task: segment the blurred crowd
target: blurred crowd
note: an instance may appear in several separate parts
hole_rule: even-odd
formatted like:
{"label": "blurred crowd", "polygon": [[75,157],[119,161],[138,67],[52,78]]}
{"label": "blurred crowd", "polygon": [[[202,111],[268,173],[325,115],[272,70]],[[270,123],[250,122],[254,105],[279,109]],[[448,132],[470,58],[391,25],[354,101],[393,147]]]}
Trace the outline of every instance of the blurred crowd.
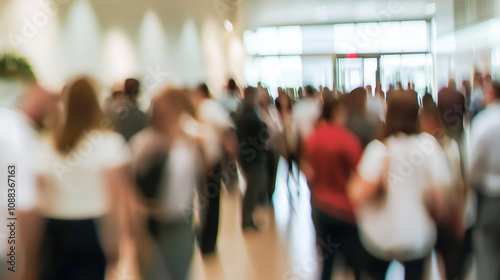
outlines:
{"label": "blurred crowd", "polygon": [[[312,219],[315,226],[322,280],[329,280],[335,272],[334,259],[339,254],[356,279],[385,279],[389,264],[395,260],[405,266],[405,279],[426,279],[426,262],[435,250],[445,279],[464,279],[475,259],[478,280],[500,279],[500,150],[495,146],[500,140],[500,84],[492,81],[490,76],[475,73],[472,85],[466,80],[459,90],[453,80],[434,96],[427,92],[420,96],[411,82],[405,88],[399,83],[384,92],[380,85],[357,88],[347,93],[309,86],[297,89],[279,88],[275,99],[264,85],[241,88],[231,78],[219,99],[215,99],[205,83],[193,88],[165,87],[154,96],[146,113],[137,106],[142,84],[136,79],[127,79],[101,104],[93,80],[84,77],[69,82],[58,95],[33,84],[19,98],[16,108],[0,109],[0,168],[15,164],[19,171],[16,193],[17,241],[15,250],[17,279],[104,279],[116,270],[125,246],[132,248],[142,279],[188,279],[195,246],[206,256],[216,254],[222,188],[234,197],[242,194],[241,229],[245,232],[261,230],[253,217],[256,207],[270,207],[283,202],[273,200],[279,159],[288,161],[289,180],[300,181],[300,174],[304,174],[311,192]],[[0,256],[1,279],[16,279],[8,272],[11,247],[7,231],[1,231]],[[2,184],[0,193],[1,217],[7,222],[7,191]],[[0,180],[7,181],[7,170],[0,170]],[[241,173],[245,187],[239,185]]]}

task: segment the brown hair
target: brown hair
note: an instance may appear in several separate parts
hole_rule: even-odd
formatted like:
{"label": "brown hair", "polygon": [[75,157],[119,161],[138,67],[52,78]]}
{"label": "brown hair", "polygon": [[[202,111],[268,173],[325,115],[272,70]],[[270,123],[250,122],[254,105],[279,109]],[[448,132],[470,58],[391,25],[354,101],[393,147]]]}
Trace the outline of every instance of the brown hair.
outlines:
{"label": "brown hair", "polygon": [[103,114],[98,102],[95,91],[87,78],[80,78],[66,88],[66,99],[63,105],[64,109],[64,116],[65,122],[60,132],[56,137],[56,148],[62,153],[67,153],[73,149],[84,132],[98,127],[100,122],[103,118]]}
{"label": "brown hair", "polygon": [[[434,131],[430,132],[432,134],[436,136],[435,133],[442,131],[445,131],[444,121],[443,120],[442,115],[439,110],[432,97],[428,97],[423,99],[422,100],[422,107],[420,110],[420,114],[432,117],[434,122]],[[420,124],[421,118],[419,121],[419,126],[420,126],[421,126],[421,122]],[[420,127],[418,129],[422,132]]]}
{"label": "brown hair", "polygon": [[382,127],[379,139],[383,140],[397,133],[403,133],[409,135],[418,133],[418,118],[419,108],[418,101],[409,94],[396,94],[388,102],[388,106],[386,118],[386,124]]}
{"label": "brown hair", "polygon": [[189,98],[189,91],[185,89],[173,88],[169,87],[162,90],[155,98],[152,104],[151,115],[151,123],[154,128],[161,131],[162,124],[164,120],[163,117],[164,116],[162,111],[164,104],[169,103],[171,106],[171,108],[176,108],[179,114],[184,112],[194,117],[195,115],[195,109]]}
{"label": "brown hair", "polygon": [[131,78],[129,78],[125,80],[124,85],[124,91],[127,96],[133,100],[137,100],[135,99],[139,96],[140,90],[140,83],[137,79]]}
{"label": "brown hair", "polygon": [[366,110],[367,98],[367,94],[365,88],[359,87],[350,92],[348,96],[349,96],[349,110],[352,111],[361,112],[365,112]]}
{"label": "brown hair", "polygon": [[327,94],[323,96],[323,100],[322,117],[325,121],[330,121],[333,119],[336,112],[339,106],[342,105],[341,101],[337,100],[332,94]]}

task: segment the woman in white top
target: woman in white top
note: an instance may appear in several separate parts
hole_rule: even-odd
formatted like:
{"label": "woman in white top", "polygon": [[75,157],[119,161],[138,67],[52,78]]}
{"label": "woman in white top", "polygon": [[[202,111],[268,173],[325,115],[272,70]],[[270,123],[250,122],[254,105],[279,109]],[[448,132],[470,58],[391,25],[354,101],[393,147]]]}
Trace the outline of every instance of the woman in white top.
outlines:
{"label": "woman in white top", "polygon": [[106,267],[117,262],[119,240],[123,235],[125,226],[119,209],[125,198],[125,188],[129,187],[125,167],[129,162],[129,152],[124,139],[119,135],[106,129],[109,124],[104,119],[93,88],[87,79],[82,78],[69,85],[63,99],[63,125],[58,134],[48,139],[43,145],[37,160],[44,163],[40,171],[39,201],[38,208],[42,216],[47,219],[45,235],[42,242],[40,279],[83,279],[104,279]]}
{"label": "woman in white top", "polygon": [[405,279],[424,279],[424,260],[431,252],[436,241],[436,227],[429,204],[433,204],[433,210],[439,210],[440,200],[439,192],[442,187],[450,185],[451,181],[447,163],[443,151],[435,139],[430,134],[417,134],[418,103],[408,95],[401,94],[392,98],[388,105],[386,123],[381,140],[374,140],[368,145],[358,166],[357,175],[353,177],[349,187],[349,195],[356,209],[356,215],[362,241],[368,253],[364,264],[366,272],[374,279],[384,279],[388,266],[392,260],[401,261],[405,267]]}
{"label": "woman in white top", "polygon": [[143,238],[140,251],[141,272],[145,280],[152,279],[170,279],[183,280],[188,279],[189,270],[194,249],[195,238],[192,225],[193,211],[193,198],[204,173],[203,159],[197,142],[185,132],[182,123],[186,115],[194,116],[194,110],[189,100],[187,91],[175,89],[165,89],[153,101],[151,127],[144,129],[132,138],[131,145],[134,167],[142,193],[147,211],[146,216],[149,233],[153,242],[152,250],[143,250],[147,242]]}

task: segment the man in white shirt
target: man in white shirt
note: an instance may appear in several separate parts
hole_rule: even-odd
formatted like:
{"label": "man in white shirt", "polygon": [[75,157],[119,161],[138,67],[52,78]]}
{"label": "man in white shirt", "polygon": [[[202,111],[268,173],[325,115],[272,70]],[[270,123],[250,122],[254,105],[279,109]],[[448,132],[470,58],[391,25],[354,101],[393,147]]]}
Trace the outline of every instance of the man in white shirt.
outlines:
{"label": "man in white shirt", "polygon": [[484,280],[495,279],[500,279],[500,268],[498,264],[500,260],[500,220],[500,149],[497,147],[500,142],[500,83],[494,82],[490,87],[484,87],[484,100],[487,107],[475,117],[471,126],[471,141],[470,154],[471,154],[469,179],[472,186],[476,188],[479,195],[478,206],[478,217],[474,234],[473,239],[474,250],[476,255],[477,265],[478,279]]}
{"label": "man in white shirt", "polygon": [[305,140],[309,136],[313,130],[320,116],[321,105],[320,101],[317,97],[315,90],[310,86],[305,87],[306,94],[304,98],[299,100],[293,107],[294,121],[296,125],[301,140]]}
{"label": "man in white shirt", "polygon": [[[0,227],[0,277],[9,268],[15,269],[16,272],[9,272],[7,279],[13,279],[14,274],[18,277],[29,277],[21,276],[22,272],[35,271],[35,267],[31,266],[33,259],[27,259],[28,255],[34,257],[36,250],[36,239],[40,233],[38,226],[40,221],[35,214],[36,198],[36,167],[32,164],[38,143],[37,127],[41,126],[55,100],[54,96],[39,86],[33,86],[20,96],[15,109],[0,108],[0,202],[1,212],[0,217],[5,224],[14,223],[15,234],[6,226]],[[6,261],[5,259],[8,254],[13,255],[15,254],[15,262],[9,263],[14,257],[10,255]],[[15,205],[8,203],[14,201]],[[14,244],[13,238],[17,239]],[[12,210],[8,210],[11,205]]]}
{"label": "man in white shirt", "polygon": [[381,122],[385,122],[386,106],[383,93],[380,89],[380,84],[376,89],[374,97],[372,94],[372,88],[369,84],[365,89],[366,89],[367,97],[367,110],[378,116],[379,116]]}
{"label": "man in white shirt", "polygon": [[487,75],[483,78],[480,73],[474,73],[474,86],[469,107],[469,112],[470,116],[469,116],[471,120],[481,111],[484,109],[485,105],[484,95],[483,91],[484,91],[483,87],[487,87],[491,82],[491,76]]}

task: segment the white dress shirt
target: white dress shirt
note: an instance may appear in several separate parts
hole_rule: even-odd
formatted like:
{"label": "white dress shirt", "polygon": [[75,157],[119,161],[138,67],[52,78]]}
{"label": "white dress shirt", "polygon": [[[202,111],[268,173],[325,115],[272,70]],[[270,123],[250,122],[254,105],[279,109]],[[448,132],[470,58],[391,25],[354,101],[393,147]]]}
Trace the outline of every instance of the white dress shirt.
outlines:
{"label": "white dress shirt", "polygon": [[500,150],[499,146],[500,142],[500,101],[490,105],[476,116],[473,121],[471,127],[470,156],[470,182],[476,187],[485,195],[492,197],[500,197]]}
{"label": "white dress shirt", "polygon": [[314,127],[318,120],[321,114],[321,103],[319,99],[315,98],[305,98],[298,101],[293,107],[293,118],[297,129],[300,136],[302,140],[306,139],[311,133],[314,129]]}

